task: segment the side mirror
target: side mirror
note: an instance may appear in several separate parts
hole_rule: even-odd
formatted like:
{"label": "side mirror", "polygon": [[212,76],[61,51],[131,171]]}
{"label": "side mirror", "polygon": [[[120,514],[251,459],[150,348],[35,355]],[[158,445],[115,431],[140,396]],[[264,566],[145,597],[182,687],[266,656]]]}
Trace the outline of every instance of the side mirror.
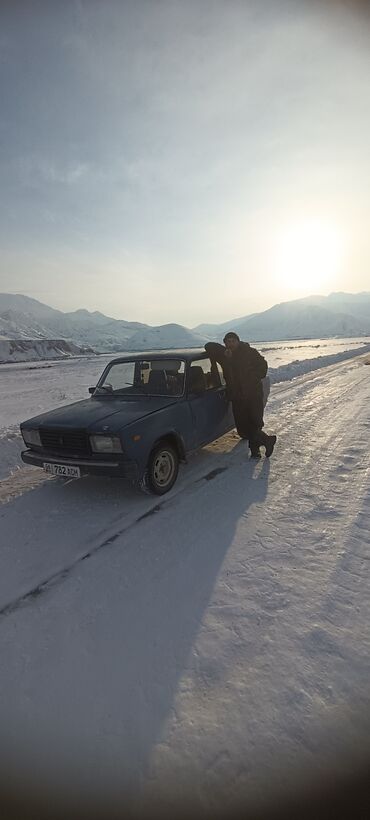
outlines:
{"label": "side mirror", "polygon": [[89,394],[92,395],[94,394],[96,388],[94,387],[89,387],[88,390]]}

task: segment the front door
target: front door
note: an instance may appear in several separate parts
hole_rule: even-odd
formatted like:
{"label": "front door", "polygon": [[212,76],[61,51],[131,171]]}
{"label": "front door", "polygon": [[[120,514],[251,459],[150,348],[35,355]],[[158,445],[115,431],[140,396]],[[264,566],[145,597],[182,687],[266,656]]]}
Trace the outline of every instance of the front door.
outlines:
{"label": "front door", "polygon": [[190,405],[193,421],[193,431],[192,450],[218,438],[234,426],[231,405],[226,396],[226,390],[221,369],[215,362],[211,364],[211,360],[207,358],[191,362],[188,373],[188,400]]}

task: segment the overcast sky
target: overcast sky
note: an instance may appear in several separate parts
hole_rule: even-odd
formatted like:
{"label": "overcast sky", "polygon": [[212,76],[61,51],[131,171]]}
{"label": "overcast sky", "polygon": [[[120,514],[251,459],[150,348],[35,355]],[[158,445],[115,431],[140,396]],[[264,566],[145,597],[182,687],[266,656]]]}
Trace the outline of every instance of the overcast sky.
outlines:
{"label": "overcast sky", "polygon": [[370,152],[370,27],[366,3],[269,0],[85,0],[3,2],[1,6],[0,45],[1,120],[0,125],[0,291],[25,293],[64,311],[84,307],[117,317],[157,324],[174,321],[193,326],[202,321],[221,321],[269,307],[276,302],[315,292],[370,290]]}

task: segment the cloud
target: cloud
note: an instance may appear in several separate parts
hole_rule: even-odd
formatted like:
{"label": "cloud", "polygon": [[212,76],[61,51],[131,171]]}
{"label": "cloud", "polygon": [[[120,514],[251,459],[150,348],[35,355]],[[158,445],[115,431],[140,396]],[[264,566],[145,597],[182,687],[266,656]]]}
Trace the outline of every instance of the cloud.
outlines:
{"label": "cloud", "polygon": [[82,162],[65,163],[61,161],[59,162],[46,157],[40,157],[24,156],[17,158],[15,163],[17,167],[18,175],[22,181],[31,184],[45,183],[72,186],[78,183],[89,174],[89,164]]}

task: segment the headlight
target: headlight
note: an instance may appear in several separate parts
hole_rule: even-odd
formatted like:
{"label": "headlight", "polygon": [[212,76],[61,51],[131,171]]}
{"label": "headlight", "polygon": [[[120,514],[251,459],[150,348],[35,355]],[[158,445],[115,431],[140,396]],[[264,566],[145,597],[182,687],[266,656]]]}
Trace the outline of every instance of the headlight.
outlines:
{"label": "headlight", "polygon": [[101,453],[117,453],[122,452],[122,446],[119,437],[112,436],[98,435],[90,436],[90,441],[91,447],[94,452]]}
{"label": "headlight", "polygon": [[24,441],[27,446],[37,446],[41,447],[42,445],[40,437],[39,430],[35,429],[29,429],[21,430]]}

